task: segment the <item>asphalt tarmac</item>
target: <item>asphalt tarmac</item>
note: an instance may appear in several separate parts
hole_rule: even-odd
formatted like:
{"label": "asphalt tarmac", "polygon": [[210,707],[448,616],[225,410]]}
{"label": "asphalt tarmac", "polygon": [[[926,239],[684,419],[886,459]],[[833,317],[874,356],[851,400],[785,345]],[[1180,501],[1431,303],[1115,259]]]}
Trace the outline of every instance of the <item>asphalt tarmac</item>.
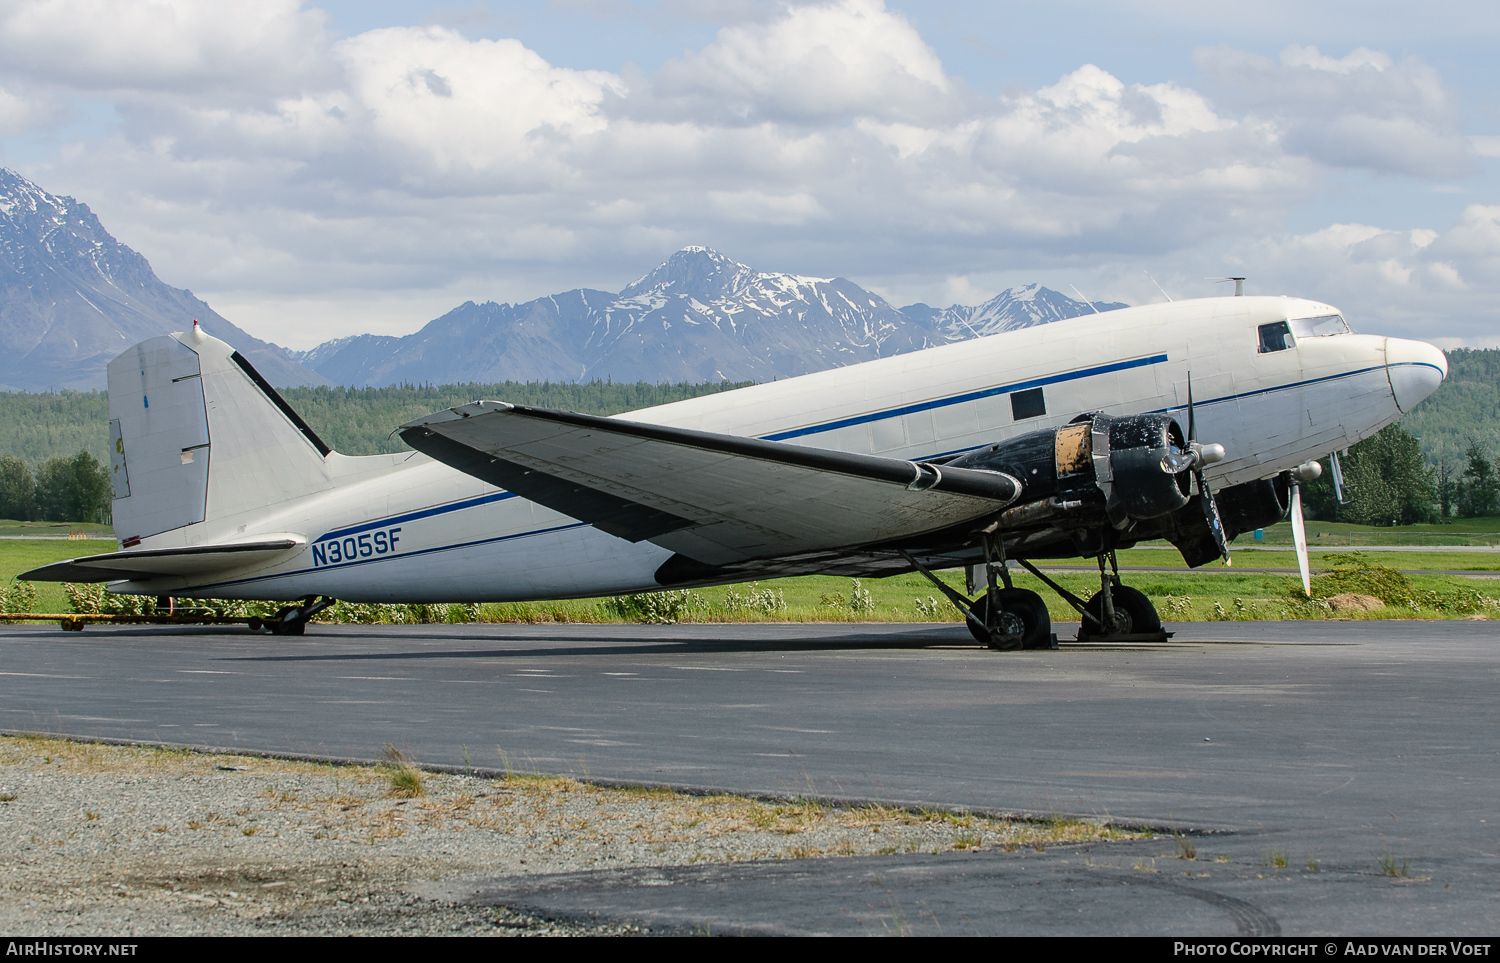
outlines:
{"label": "asphalt tarmac", "polygon": [[1058,651],[998,653],[972,647],[962,627],[949,625],[431,626],[314,626],[304,638],[253,636],[240,629],[91,626],[80,635],[41,625],[0,627],[0,728],[369,760],[390,742],[424,763],[549,771],[609,780],[973,808],[1022,814],[1099,816],[1162,830],[1154,840],[1029,851],[931,854],[469,880],[443,884],[442,895],[565,917],[623,919],[686,932],[1482,935],[1500,930],[1500,622],[1240,622],[1173,624],[1177,637],[1165,645],[1067,646]]}

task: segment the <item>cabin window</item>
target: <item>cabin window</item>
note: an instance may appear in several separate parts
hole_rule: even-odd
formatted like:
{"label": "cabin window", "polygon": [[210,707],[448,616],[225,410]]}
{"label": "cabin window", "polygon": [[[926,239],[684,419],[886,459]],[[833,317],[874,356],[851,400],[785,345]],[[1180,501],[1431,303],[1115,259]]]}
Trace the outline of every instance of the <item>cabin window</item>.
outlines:
{"label": "cabin window", "polygon": [[1046,415],[1045,401],[1042,388],[1036,388],[1010,394],[1014,420],[1021,420]]}
{"label": "cabin window", "polygon": [[1334,314],[1309,318],[1293,319],[1289,322],[1294,336],[1299,339],[1303,338],[1322,337],[1351,333],[1349,326],[1341,315]]}
{"label": "cabin window", "polygon": [[1286,321],[1282,321],[1259,326],[1259,353],[1266,353],[1286,350],[1294,346],[1289,325]]}

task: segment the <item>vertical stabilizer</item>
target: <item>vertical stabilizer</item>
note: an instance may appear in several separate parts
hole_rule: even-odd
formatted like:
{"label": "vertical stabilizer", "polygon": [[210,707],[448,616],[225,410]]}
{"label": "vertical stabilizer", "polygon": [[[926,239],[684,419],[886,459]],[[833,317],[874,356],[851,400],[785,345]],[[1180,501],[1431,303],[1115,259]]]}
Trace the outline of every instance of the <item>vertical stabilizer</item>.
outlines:
{"label": "vertical stabilizer", "polygon": [[207,335],[195,324],[191,332],[151,339],[126,351],[108,365],[112,455],[111,470],[115,483],[114,520],[116,534],[127,547],[160,534],[159,544],[192,544],[229,537],[294,499],[333,488],[327,447],[253,367],[229,345]]}

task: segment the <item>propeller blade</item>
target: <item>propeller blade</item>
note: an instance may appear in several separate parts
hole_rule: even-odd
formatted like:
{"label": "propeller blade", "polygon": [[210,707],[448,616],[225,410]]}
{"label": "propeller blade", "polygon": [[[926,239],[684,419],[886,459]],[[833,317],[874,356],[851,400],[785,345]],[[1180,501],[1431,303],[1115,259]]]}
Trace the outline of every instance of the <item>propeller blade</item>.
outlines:
{"label": "propeller blade", "polygon": [[1291,499],[1290,516],[1296,554],[1304,592],[1310,598],[1310,567],[1307,544],[1305,524],[1300,493],[1300,485],[1294,480],[1291,486]]}
{"label": "propeller blade", "polygon": [[1196,440],[1196,435],[1195,414],[1193,400],[1191,378],[1191,372],[1189,371],[1187,377],[1187,399],[1188,421],[1188,430],[1187,441],[1190,444]]}
{"label": "propeller blade", "polygon": [[1193,473],[1199,489],[1201,503],[1206,521],[1215,541],[1221,557],[1227,566],[1233,565],[1216,500],[1201,468]]}

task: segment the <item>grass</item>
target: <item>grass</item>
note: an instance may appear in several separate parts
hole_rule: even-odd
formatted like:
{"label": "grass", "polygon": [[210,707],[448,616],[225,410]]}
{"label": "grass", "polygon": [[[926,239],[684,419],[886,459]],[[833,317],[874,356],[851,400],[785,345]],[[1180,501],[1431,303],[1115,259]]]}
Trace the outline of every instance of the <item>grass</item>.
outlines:
{"label": "grass", "polygon": [[[111,537],[107,540],[93,538],[77,541],[59,540],[35,541],[15,539],[0,540],[0,588],[8,587],[17,574],[44,565],[83,555],[98,554],[114,551],[117,545]],[[36,612],[66,612],[71,610],[60,583],[37,582],[33,584],[37,593]]]}
{"label": "grass", "polygon": [[[672,620],[701,623],[730,622],[959,622],[957,613],[920,574],[908,574],[858,582],[843,577],[807,576],[700,589],[683,595],[683,605],[666,607]],[[1361,619],[1465,617],[1466,612],[1447,612],[1424,605],[1372,612],[1309,611],[1288,603],[1299,582],[1296,575],[1248,572],[1215,564],[1195,572],[1186,569],[1176,551],[1137,549],[1120,553],[1126,583],[1150,595],[1167,621],[1181,621],[1340,617]],[[1500,599],[1500,580],[1473,580],[1421,571],[1500,571],[1500,553],[1384,552],[1370,556],[1380,565],[1418,572],[1409,576],[1415,598],[1472,591],[1488,599]],[[643,608],[599,598],[571,600],[484,604],[473,614],[479,621],[507,623],[613,623],[660,620],[661,604]],[[21,571],[79,555],[113,551],[114,542],[91,538],[86,541],[0,540],[0,591]],[[1078,613],[1028,573],[1017,572],[1014,583],[1042,594],[1054,622],[1077,622]],[[66,613],[71,609],[59,583],[34,583],[37,598],[32,611]],[[1236,559],[1241,567],[1296,568],[1291,552],[1241,552]],[[1086,598],[1098,588],[1097,574],[1054,572],[1052,577],[1071,592]],[[1131,566],[1181,567],[1181,572],[1130,572]],[[947,584],[963,590],[962,571],[940,573]],[[1313,553],[1314,571],[1327,566],[1331,550]],[[1087,559],[1046,563],[1050,565],[1089,565]],[[23,524],[0,521],[0,526]]]}
{"label": "grass", "polygon": [[[1451,518],[1439,523],[1386,527],[1363,526],[1339,522],[1312,520],[1306,522],[1310,544],[1333,546],[1385,545],[1500,544],[1500,515],[1474,518]],[[1290,522],[1281,522],[1265,530],[1266,542],[1290,545],[1292,540]]]}
{"label": "grass", "polygon": [[1378,859],[1381,875],[1392,878],[1410,878],[1410,869],[1408,860],[1403,856],[1399,858],[1388,852]]}
{"label": "grass", "polygon": [[[1500,552],[1382,551],[1369,554],[1381,564],[1402,570],[1500,572]],[[1273,548],[1244,551],[1246,541],[1243,537],[1231,545],[1234,566],[1227,568],[1216,562],[1192,571],[1204,575],[1233,573],[1235,569],[1254,568],[1277,568],[1295,570],[1297,566],[1296,554],[1290,549],[1281,550]],[[1118,552],[1118,561],[1125,570],[1133,567],[1180,568],[1185,572],[1189,571],[1180,554],[1169,545],[1162,548],[1137,548]],[[1328,559],[1349,553],[1348,548],[1309,548],[1310,565],[1315,570],[1328,564]],[[1055,565],[1093,566],[1092,560],[1042,562],[1043,569]]]}
{"label": "grass", "polygon": [[40,536],[65,537],[75,531],[87,531],[91,538],[101,538],[114,539],[112,525],[87,522],[20,521],[9,519],[0,519],[0,536]]}
{"label": "grass", "polygon": [[386,761],[385,773],[389,786],[388,795],[400,799],[413,799],[422,797],[426,794],[423,775],[402,751],[387,743],[382,754]]}

